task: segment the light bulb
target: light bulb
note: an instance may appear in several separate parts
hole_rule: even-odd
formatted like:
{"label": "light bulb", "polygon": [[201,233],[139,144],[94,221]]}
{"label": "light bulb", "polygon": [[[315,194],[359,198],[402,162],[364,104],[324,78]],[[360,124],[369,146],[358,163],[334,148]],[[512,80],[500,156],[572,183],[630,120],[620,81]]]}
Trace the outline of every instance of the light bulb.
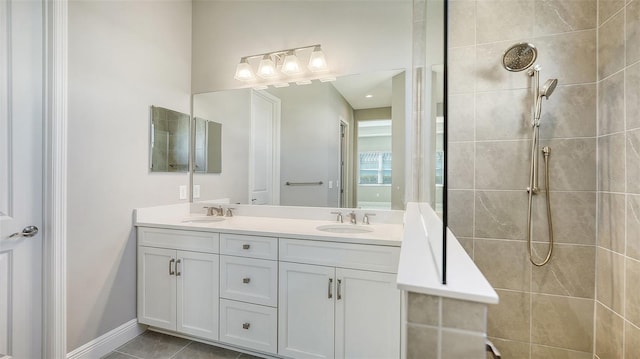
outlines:
{"label": "light bulb", "polygon": [[255,79],[255,76],[251,67],[246,58],[242,58],[239,64],[238,64],[234,78],[241,81],[250,81]]}
{"label": "light bulb", "polygon": [[312,53],[311,53],[309,62],[308,67],[310,71],[314,72],[318,72],[325,71],[328,69],[325,57],[323,52],[319,46],[315,46]]}
{"label": "light bulb", "polygon": [[284,74],[293,75],[297,74],[301,72],[299,61],[293,50],[288,51],[284,59],[281,70]]}
{"label": "light bulb", "polygon": [[271,78],[277,76],[276,67],[275,69],[275,64],[269,55],[264,55],[263,59],[260,62],[258,70],[258,76],[259,76],[263,78]]}

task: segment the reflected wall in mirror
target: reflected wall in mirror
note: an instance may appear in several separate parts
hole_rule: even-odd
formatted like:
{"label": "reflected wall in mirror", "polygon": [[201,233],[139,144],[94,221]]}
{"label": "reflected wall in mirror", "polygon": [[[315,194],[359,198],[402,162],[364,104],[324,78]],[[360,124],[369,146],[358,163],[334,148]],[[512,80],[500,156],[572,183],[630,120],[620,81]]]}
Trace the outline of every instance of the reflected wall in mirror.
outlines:
{"label": "reflected wall in mirror", "polygon": [[212,173],[217,174],[221,173],[222,165],[222,124],[196,117],[194,119],[195,132],[194,143],[194,171],[198,173]]}
{"label": "reflected wall in mirror", "polygon": [[188,172],[189,168],[189,123],[190,115],[159,107],[151,106],[150,141],[150,168],[151,172]]}
{"label": "reflected wall in mirror", "polygon": [[194,95],[194,116],[212,118],[224,124],[222,173],[216,177],[194,175],[194,184],[200,185],[203,199],[228,198],[235,203],[270,204],[308,206],[404,209],[405,167],[406,77],[404,70],[391,70],[359,75],[344,76],[331,83],[315,82],[311,85],[295,86],[258,91],[243,89]]}

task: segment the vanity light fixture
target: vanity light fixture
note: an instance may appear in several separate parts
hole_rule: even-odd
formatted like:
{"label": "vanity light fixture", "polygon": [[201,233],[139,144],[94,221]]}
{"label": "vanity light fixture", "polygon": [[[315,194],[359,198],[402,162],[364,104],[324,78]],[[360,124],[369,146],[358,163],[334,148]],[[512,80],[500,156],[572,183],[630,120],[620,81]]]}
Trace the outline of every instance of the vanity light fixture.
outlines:
{"label": "vanity light fixture", "polygon": [[[295,48],[248,56],[242,57],[236,69],[235,79],[246,82],[255,89],[267,88],[268,86],[281,87],[288,86],[291,82],[300,85],[310,84],[314,80],[319,80],[323,82],[331,81],[335,81],[335,77],[328,73],[328,68],[325,56],[319,44]],[[306,68],[300,64],[308,59],[308,64]],[[254,73],[254,67],[257,63],[257,69]]]}

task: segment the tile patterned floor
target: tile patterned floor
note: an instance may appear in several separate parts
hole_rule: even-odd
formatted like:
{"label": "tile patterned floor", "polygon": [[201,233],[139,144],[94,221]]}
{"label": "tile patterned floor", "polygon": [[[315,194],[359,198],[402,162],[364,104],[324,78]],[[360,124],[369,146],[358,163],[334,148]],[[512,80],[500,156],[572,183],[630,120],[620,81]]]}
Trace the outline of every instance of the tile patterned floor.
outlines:
{"label": "tile patterned floor", "polygon": [[185,339],[150,331],[147,331],[102,358],[104,359],[260,359],[259,357],[209,345]]}

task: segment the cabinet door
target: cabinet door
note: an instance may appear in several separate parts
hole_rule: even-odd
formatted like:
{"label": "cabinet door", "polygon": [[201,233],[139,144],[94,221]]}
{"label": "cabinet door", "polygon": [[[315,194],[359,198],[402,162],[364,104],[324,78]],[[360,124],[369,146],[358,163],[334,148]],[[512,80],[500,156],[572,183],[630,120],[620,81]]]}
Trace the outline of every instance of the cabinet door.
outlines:
{"label": "cabinet door", "polygon": [[336,273],[336,359],[372,359],[376,358],[389,359],[400,357],[401,295],[396,286],[396,275],[392,274],[337,268]]}
{"label": "cabinet door", "polygon": [[174,274],[176,255],[176,250],[154,248],[140,246],[138,250],[138,318],[139,322],[163,329],[176,330],[176,282]]}
{"label": "cabinet door", "polygon": [[176,267],[177,289],[177,331],[183,333],[207,339],[218,340],[219,279],[219,256],[216,254],[200,253],[184,251],[178,251]]}
{"label": "cabinet door", "polygon": [[335,271],[334,267],[315,266],[281,262],[279,274],[279,301],[278,354],[299,359],[308,358],[334,358],[334,336],[335,282],[334,277]]}

